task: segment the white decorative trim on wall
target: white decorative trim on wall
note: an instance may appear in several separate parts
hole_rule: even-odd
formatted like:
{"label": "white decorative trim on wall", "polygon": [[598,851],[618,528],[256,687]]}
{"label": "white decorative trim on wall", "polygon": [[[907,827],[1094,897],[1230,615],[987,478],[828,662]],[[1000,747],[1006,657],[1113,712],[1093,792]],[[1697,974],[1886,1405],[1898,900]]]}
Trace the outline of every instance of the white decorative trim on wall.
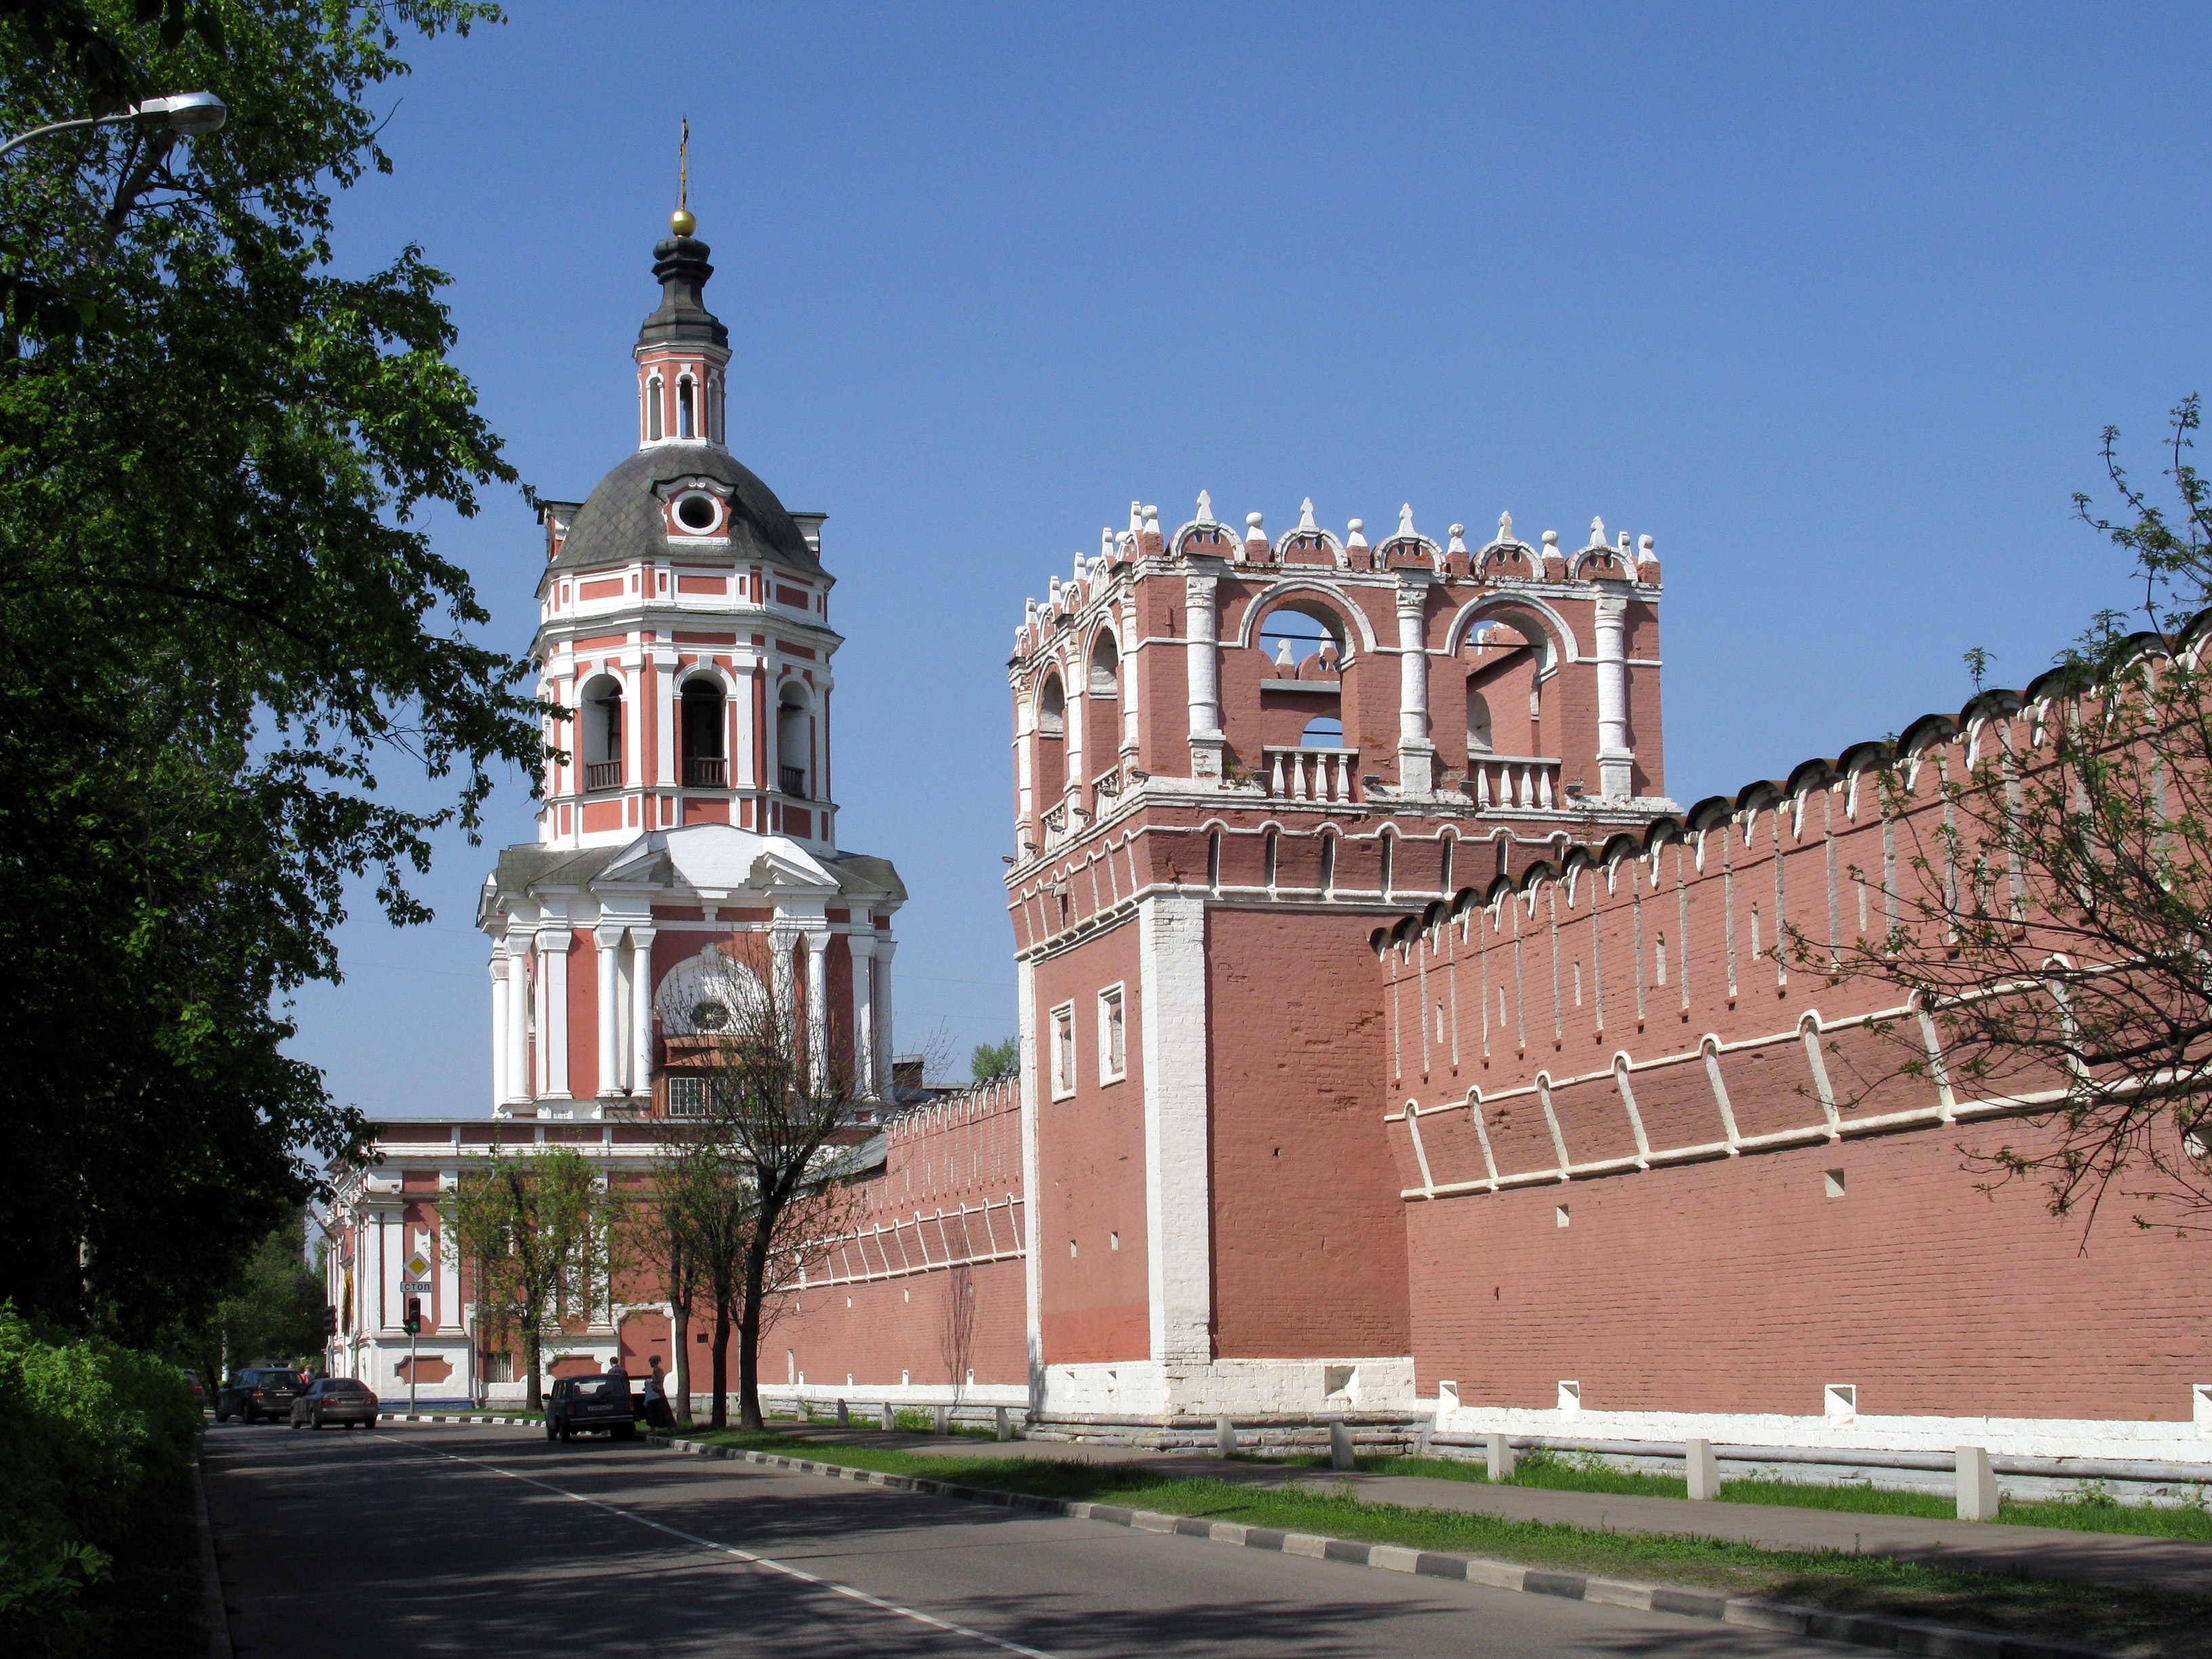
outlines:
{"label": "white decorative trim on wall", "polygon": [[1164,1364],[1203,1364],[1212,1359],[1207,1006],[1203,898],[1160,896],[1145,899],[1138,905],[1144,1103],[1148,1289],[1152,1358]]}

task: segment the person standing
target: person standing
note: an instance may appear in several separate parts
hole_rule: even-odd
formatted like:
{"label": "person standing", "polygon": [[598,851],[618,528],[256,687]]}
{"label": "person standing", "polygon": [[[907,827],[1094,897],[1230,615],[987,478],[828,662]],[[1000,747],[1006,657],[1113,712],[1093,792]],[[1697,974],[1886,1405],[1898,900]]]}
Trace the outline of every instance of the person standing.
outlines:
{"label": "person standing", "polygon": [[665,1395],[664,1369],[665,1363],[661,1356],[655,1352],[649,1359],[650,1370],[643,1389],[646,1417],[649,1428],[671,1429],[674,1426],[673,1416]]}

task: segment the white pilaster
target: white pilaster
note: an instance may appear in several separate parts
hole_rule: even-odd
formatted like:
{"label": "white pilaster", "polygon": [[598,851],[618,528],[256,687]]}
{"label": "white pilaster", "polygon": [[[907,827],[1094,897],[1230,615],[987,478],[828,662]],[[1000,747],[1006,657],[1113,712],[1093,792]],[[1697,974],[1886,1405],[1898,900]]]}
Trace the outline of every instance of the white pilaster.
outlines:
{"label": "white pilaster", "polygon": [[674,690],[676,662],[664,655],[655,659],[649,682],[654,686],[657,731],[657,766],[654,781],[664,786],[681,785],[682,781],[678,773],[678,723],[680,716]]}
{"label": "white pilaster", "polygon": [[[875,941],[872,927],[856,929],[848,937],[852,956],[854,1024],[852,1059],[855,1091],[864,1098],[875,1098],[879,1091],[874,1066],[873,1002],[872,972]],[[867,921],[867,912],[860,912],[862,921]]]}
{"label": "white pilaster", "polygon": [[1118,660],[1121,710],[1121,748],[1123,755],[1133,761],[1139,750],[1139,681],[1132,643],[1139,638],[1139,630],[1133,583],[1122,600],[1121,637],[1122,653]]}
{"label": "white pilaster", "polygon": [[525,1103],[532,1097],[531,1045],[532,975],[527,969],[534,949],[532,930],[511,927],[506,936],[507,989],[507,994],[506,1098],[510,1103]]}
{"label": "white pilaster", "polygon": [[1015,733],[1013,742],[1017,784],[1018,808],[1015,851],[1018,860],[1027,861],[1022,843],[1035,835],[1036,805],[1035,796],[1036,722],[1034,688],[1027,694],[1018,696],[1015,702]]}
{"label": "white pilaster", "polygon": [[539,954],[540,976],[544,988],[544,1006],[541,1027],[544,1086],[539,1095],[559,1099],[571,1098],[568,1060],[568,954],[573,938],[570,929],[541,929],[536,936]]}
{"label": "white pilaster", "polygon": [[621,1069],[623,1010],[620,1000],[617,966],[623,931],[620,926],[600,926],[592,931],[597,970],[598,1079],[597,1097],[608,1099],[622,1091]]}
{"label": "white pilaster", "polygon": [[1042,1343],[1042,1265],[1035,1237],[1037,1221],[1036,1196],[1040,1184],[1038,1130],[1040,1056],[1044,1046],[1036,1026],[1035,966],[1024,958],[1018,963],[1018,1030],[1020,1045],[1018,1068],[1020,1103],[1022,1188],[1027,1247],[1023,1252],[1025,1313],[1025,1335],[1030,1410],[1042,1411],[1045,1401],[1045,1360]]}
{"label": "white pilaster", "polygon": [[1188,727],[1193,777],[1212,779],[1220,777],[1225,739],[1219,727],[1217,592],[1218,578],[1209,575],[1192,575],[1186,578],[1187,661]]}
{"label": "white pilaster", "polygon": [[1625,597],[1601,586],[1595,604],[1595,645],[1597,679],[1600,793],[1608,799],[1632,796],[1633,753],[1628,744],[1625,651]]}
{"label": "white pilaster", "polygon": [[1142,1035],[1151,1358],[1168,1364],[1211,1362],[1211,1255],[1205,921],[1203,901],[1186,896],[1154,896],[1139,902],[1140,1020]]}
{"label": "white pilaster", "polygon": [[875,1073],[880,1089],[887,1091],[892,1085],[892,1058],[895,1051],[890,962],[896,948],[896,940],[878,935],[875,939],[872,977],[875,993]]}
{"label": "white pilaster", "polygon": [[653,980],[651,955],[655,929],[635,927],[629,929],[632,951],[630,981],[632,1005],[630,1024],[631,1060],[627,1084],[632,1095],[650,1096],[651,1085]]}
{"label": "white pilaster", "polygon": [[507,1099],[510,1057],[509,1021],[510,1009],[507,981],[509,966],[502,947],[495,946],[489,963],[492,1006],[492,1103],[495,1110]]}
{"label": "white pilaster", "polygon": [[1399,747],[1400,788],[1413,794],[1430,794],[1435,788],[1435,745],[1431,742],[1425,628],[1428,583],[1425,578],[1401,579],[1396,592],[1401,670],[1401,727]]}
{"label": "white pilaster", "polygon": [[807,954],[806,970],[806,1036],[810,1083],[817,1091],[826,1087],[829,1079],[827,951],[830,936],[826,930],[809,929],[805,936]]}

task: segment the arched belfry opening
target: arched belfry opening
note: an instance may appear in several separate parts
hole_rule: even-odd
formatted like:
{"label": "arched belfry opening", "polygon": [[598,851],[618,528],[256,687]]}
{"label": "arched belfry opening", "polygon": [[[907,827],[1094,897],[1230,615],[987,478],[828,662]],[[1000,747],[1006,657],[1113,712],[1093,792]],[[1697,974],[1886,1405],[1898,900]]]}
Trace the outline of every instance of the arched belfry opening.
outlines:
{"label": "arched belfry opening", "polygon": [[709,676],[696,675],[684,681],[680,693],[682,765],[685,787],[717,788],[728,787],[727,761],[725,750],[725,697],[720,683]]}
{"label": "arched belfry opening", "polygon": [[778,751],[778,788],[782,794],[794,799],[811,799],[814,770],[812,707],[805,688],[797,681],[786,682],[780,692],[777,726]]}
{"label": "arched belfry opening", "polygon": [[578,758],[583,770],[583,786],[587,792],[619,788],[623,781],[623,706],[622,683],[613,676],[603,674],[586,683],[579,699]]}
{"label": "arched belfry opening", "polygon": [[1045,678],[1039,690],[1037,715],[1038,798],[1041,804],[1056,803],[1066,782],[1066,696],[1060,676],[1054,672]]}

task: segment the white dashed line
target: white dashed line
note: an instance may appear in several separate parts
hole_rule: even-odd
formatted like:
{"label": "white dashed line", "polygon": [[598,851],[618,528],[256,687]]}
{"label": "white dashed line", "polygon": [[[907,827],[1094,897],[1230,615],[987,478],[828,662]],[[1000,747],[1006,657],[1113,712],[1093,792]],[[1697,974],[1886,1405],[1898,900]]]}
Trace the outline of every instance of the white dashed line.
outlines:
{"label": "white dashed line", "polygon": [[595,1508],[713,1552],[719,1553],[830,1592],[854,1601],[1028,1659],[1056,1659],[1054,1656],[884,1599],[768,1557],[696,1535],[626,1510],[480,1460],[466,1457],[378,1431],[374,1436],[499,1474]]}

